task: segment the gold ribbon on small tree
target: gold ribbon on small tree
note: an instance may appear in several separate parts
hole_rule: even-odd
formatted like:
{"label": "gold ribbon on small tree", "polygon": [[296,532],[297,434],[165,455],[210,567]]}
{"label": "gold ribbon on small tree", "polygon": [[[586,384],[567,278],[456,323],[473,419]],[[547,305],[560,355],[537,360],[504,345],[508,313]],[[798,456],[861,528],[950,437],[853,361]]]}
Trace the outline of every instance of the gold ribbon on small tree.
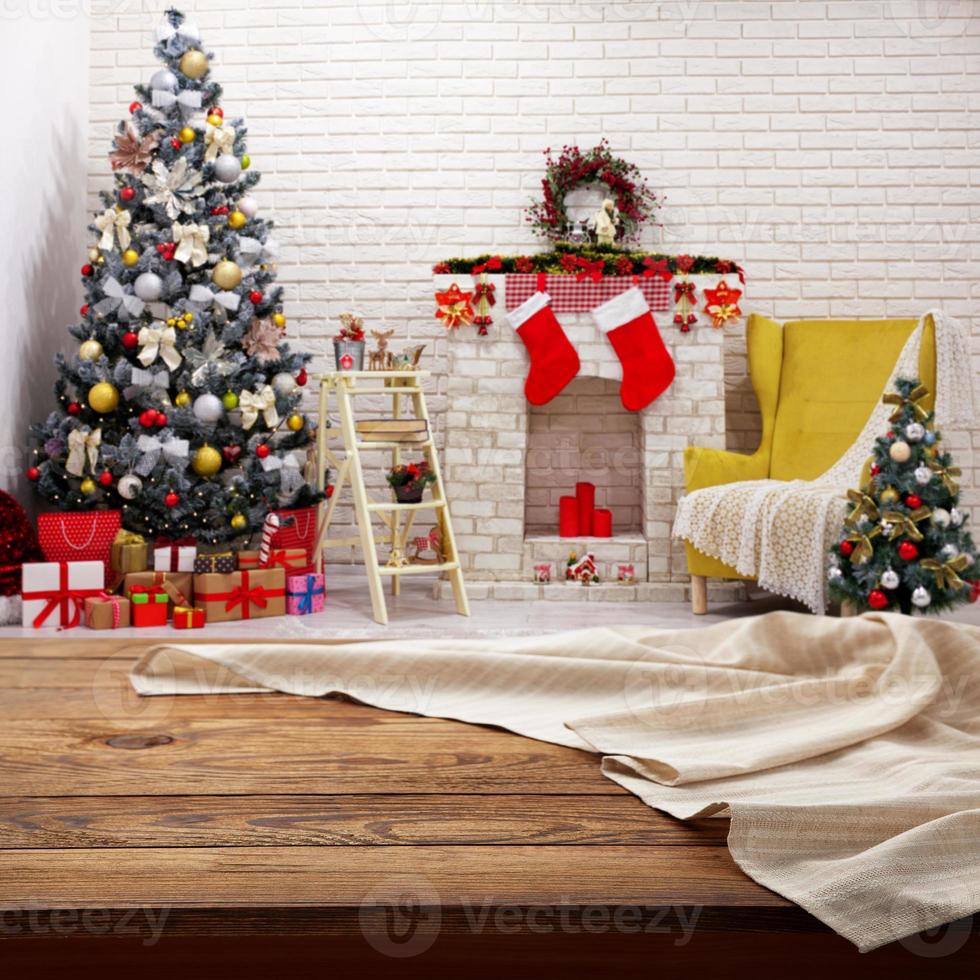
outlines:
{"label": "gold ribbon on small tree", "polygon": [[960,476],[962,472],[960,467],[955,466],[945,467],[937,461],[929,461],[927,465],[941,480],[945,488],[949,494],[954,496],[958,493],[959,486],[956,478]]}
{"label": "gold ribbon on small tree", "polygon": [[931,510],[925,506],[921,506],[915,510],[909,513],[893,510],[887,511],[882,514],[882,520],[892,525],[889,534],[889,540],[892,541],[899,537],[904,535],[915,541],[921,541],[924,537],[917,524],[931,516]]}
{"label": "gold ribbon on small tree", "polygon": [[873,498],[865,492],[849,488],[847,492],[847,499],[855,506],[846,519],[847,524],[857,524],[863,516],[867,516],[869,520],[876,521],[879,516],[879,510]]}
{"label": "gold ribbon on small tree", "polygon": [[959,573],[965,571],[972,563],[972,558],[962,553],[944,562],[931,558],[922,559],[920,563],[921,567],[934,573],[937,587],[941,589],[956,590],[965,587],[966,583],[960,578]]}
{"label": "gold ribbon on small tree", "polygon": [[848,533],[846,540],[852,543],[854,547],[850,557],[851,562],[858,565],[866,563],[873,557],[874,551],[872,540],[881,533],[881,528],[876,526],[867,532],[862,532],[855,529]]}
{"label": "gold ribbon on small tree", "polygon": [[889,421],[896,422],[900,419],[905,408],[910,407],[917,421],[924,422],[928,419],[928,412],[920,403],[930,392],[924,384],[920,384],[911,390],[907,397],[892,391],[884,395],[882,401],[886,404],[893,404],[897,406],[889,417]]}

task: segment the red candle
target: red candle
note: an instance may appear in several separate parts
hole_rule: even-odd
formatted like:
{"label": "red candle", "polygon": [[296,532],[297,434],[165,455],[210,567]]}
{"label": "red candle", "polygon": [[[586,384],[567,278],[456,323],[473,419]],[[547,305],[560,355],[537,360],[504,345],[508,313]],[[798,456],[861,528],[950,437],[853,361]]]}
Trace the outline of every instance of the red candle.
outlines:
{"label": "red candle", "polygon": [[564,537],[577,537],[579,533],[578,514],[578,502],[574,496],[561,496],[559,506],[559,536]]}
{"label": "red candle", "polygon": [[595,485],[588,482],[577,482],[576,487],[576,497],[578,508],[578,534],[589,537],[593,532],[592,526],[595,501]]}
{"label": "red candle", "polygon": [[612,514],[611,510],[605,509],[596,509],[593,514],[593,523],[592,534],[596,537],[612,537]]}

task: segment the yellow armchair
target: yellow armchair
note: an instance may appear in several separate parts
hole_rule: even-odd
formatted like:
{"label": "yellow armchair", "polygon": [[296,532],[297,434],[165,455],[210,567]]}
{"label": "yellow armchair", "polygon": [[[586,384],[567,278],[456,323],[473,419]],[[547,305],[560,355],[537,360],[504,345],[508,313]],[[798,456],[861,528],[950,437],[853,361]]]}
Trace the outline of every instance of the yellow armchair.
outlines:
{"label": "yellow armchair", "polygon": [[[754,313],[748,319],[746,339],[749,371],[763,423],[759,447],[750,455],[703,447],[688,447],[684,458],[685,484],[688,492],[709,486],[769,478],[783,480],[815,478],[835,463],[853,443],[878,400],[901,350],[918,321],[913,319],[865,320],[801,320],[781,324]],[[707,612],[707,578],[747,579],[719,559],[703,554],[686,541],[687,563],[692,582],[692,609],[697,615]],[[935,388],[935,335],[931,320],[926,327],[919,359],[919,377],[933,393]]]}

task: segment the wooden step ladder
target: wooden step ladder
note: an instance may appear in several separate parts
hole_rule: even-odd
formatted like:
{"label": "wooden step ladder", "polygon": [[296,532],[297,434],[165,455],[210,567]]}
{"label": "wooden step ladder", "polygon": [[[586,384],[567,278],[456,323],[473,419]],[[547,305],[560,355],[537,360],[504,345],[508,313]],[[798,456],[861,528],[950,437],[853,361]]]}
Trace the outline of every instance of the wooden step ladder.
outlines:
{"label": "wooden step ladder", "polygon": [[[430,375],[424,371],[340,371],[319,376],[320,388],[317,457],[318,488],[325,491],[325,472],[328,464],[335,472],[332,496],[321,504],[315,562],[322,571],[325,548],[362,546],[374,618],[380,625],[388,622],[382,577],[390,577],[392,594],[399,595],[401,576],[431,573],[446,574],[451,584],[458,614],[468,616],[470,612],[445,491],[421,381]],[[375,500],[365,486],[361,453],[391,451],[391,466],[400,464],[402,451],[423,453],[436,480],[430,486],[430,497],[417,504]],[[383,395],[392,397],[391,419],[402,418],[403,398],[410,399],[415,418],[425,422],[425,441],[411,442],[366,440],[358,433],[353,398],[363,395]],[[410,564],[404,554],[417,513],[432,510],[441,533],[443,560],[437,563]],[[344,488],[349,482],[358,529],[358,537],[329,538],[329,530]],[[331,392],[336,396],[344,458],[340,460],[330,447],[331,436],[337,431],[328,427],[328,411]],[[391,552],[385,565],[378,562],[377,546],[388,543]],[[378,516],[383,528],[376,534],[371,518]]]}

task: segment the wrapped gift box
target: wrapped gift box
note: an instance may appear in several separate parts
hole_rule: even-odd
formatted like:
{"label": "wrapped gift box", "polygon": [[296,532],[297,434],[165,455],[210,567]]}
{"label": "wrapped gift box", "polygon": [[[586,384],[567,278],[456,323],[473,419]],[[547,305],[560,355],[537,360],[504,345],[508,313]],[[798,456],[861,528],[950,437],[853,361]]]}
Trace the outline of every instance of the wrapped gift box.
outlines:
{"label": "wrapped gift box", "polygon": [[99,561],[103,563],[105,574],[109,571],[110,551],[112,543],[121,526],[121,510],[89,510],[85,511],[60,511],[39,514],[37,522],[39,541],[46,560],[50,562],[66,562]]}
{"label": "wrapped gift box", "polygon": [[203,628],[205,624],[205,612],[203,608],[199,607],[193,607],[179,606],[174,608],[172,625],[176,629],[182,629]]}
{"label": "wrapped gift box", "polygon": [[158,539],[154,542],[153,551],[153,564],[154,570],[168,572],[182,572],[193,573],[195,569],[195,562],[197,555],[197,547],[193,538],[184,538],[173,541],[165,539]]}
{"label": "wrapped gift box", "polygon": [[324,576],[320,574],[304,574],[302,575],[290,575],[287,579],[287,613],[291,615],[305,615],[322,611],[325,606],[325,591]]}
{"label": "wrapped gift box", "polygon": [[134,587],[146,587],[156,586],[161,588],[168,594],[170,606],[187,606],[193,604],[193,577],[191,573],[177,572],[148,571],[128,574],[124,578],[123,591],[127,596]]}
{"label": "wrapped gift box", "polygon": [[79,624],[85,600],[101,594],[105,585],[105,564],[101,561],[53,561],[49,562],[25,562],[22,567],[22,621],[24,626],[56,628],[71,628]]}
{"label": "wrapped gift box", "polygon": [[131,605],[130,600],[121,596],[104,593],[99,596],[87,598],[85,602],[85,622],[88,627],[94,629],[115,629],[129,626],[131,622]]}
{"label": "wrapped gift box", "polygon": [[113,573],[121,574],[144,571],[149,567],[148,554],[149,546],[141,535],[125,530],[119,530],[116,535],[110,547],[110,568]]}
{"label": "wrapped gift box", "polygon": [[166,626],[170,597],[162,586],[150,585],[152,586],[134,586],[129,589],[129,597],[131,605],[132,626],[137,627]]}
{"label": "wrapped gift box", "polygon": [[294,574],[299,574],[309,569],[309,560],[305,548],[274,548],[270,550],[269,559],[265,565],[260,565],[260,552],[256,550],[247,550],[238,552],[238,568],[250,570],[262,568],[269,568],[282,567],[287,577]]}
{"label": "wrapped gift box", "polygon": [[194,586],[196,602],[205,608],[207,623],[285,615],[286,610],[285,573],[281,568],[253,571],[241,570],[226,574],[208,573],[195,575]]}
{"label": "wrapped gift box", "polygon": [[194,574],[217,573],[227,574],[234,571],[236,566],[235,555],[229,551],[220,553],[197,555],[194,562]]}

